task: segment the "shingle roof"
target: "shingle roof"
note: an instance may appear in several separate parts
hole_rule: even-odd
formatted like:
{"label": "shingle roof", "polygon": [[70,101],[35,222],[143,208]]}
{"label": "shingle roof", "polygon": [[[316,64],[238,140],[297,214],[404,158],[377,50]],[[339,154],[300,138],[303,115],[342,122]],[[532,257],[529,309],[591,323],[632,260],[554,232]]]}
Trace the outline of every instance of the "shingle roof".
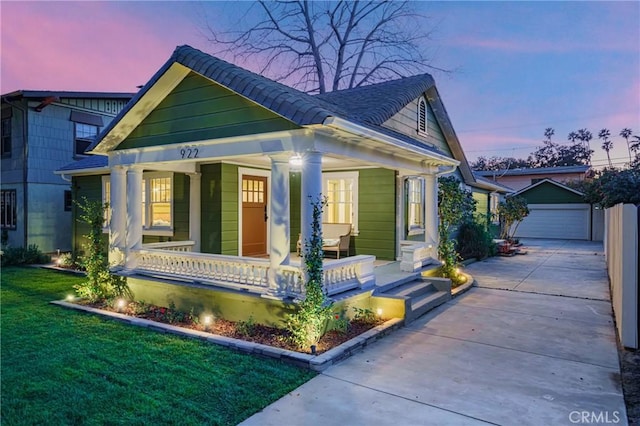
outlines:
{"label": "shingle roof", "polygon": [[171,57],[105,129],[87,151],[92,151],[113,128],[149,90],[174,63],[179,63],[202,75],[267,108],[301,126],[321,124],[329,117],[341,118],[403,141],[440,155],[447,155],[440,150],[408,136],[381,126],[388,119],[435,84],[429,73],[356,88],[317,95],[310,95],[237,66],[186,45],[176,47]]}
{"label": "shingle roof", "polygon": [[576,166],[564,166],[541,168],[525,168],[504,170],[486,171],[474,171],[475,175],[488,177],[499,176],[511,176],[528,175],[551,174],[581,173],[583,173],[589,170],[591,166],[587,165],[580,165]]}
{"label": "shingle roof", "polygon": [[101,155],[92,155],[69,164],[57,170],[58,172],[71,171],[90,169],[105,168],[108,166],[108,157]]}
{"label": "shingle roof", "polygon": [[377,125],[384,123],[408,104],[417,98],[435,84],[431,74],[421,74],[380,83],[316,95],[316,97],[348,110],[349,118],[358,120],[365,123]]}

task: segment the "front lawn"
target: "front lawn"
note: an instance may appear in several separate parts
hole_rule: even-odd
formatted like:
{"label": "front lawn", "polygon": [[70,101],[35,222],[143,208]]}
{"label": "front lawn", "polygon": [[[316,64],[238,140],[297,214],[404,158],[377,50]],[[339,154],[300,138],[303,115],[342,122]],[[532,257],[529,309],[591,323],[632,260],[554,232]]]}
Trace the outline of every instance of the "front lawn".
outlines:
{"label": "front lawn", "polygon": [[206,343],[142,329],[99,317],[61,308],[47,302],[62,299],[73,291],[72,286],[84,278],[53,271],[30,268],[3,268],[1,280],[1,423],[9,425],[40,424],[236,424],[310,379],[315,374],[274,360],[257,358]]}

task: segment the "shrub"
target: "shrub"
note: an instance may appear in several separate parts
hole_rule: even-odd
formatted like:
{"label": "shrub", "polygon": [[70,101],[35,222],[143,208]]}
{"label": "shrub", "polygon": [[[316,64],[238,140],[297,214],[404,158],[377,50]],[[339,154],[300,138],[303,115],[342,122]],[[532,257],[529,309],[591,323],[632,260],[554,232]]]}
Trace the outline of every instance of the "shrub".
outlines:
{"label": "shrub", "polygon": [[26,248],[22,247],[8,247],[4,249],[1,259],[1,265],[4,266],[22,265],[37,264],[42,264],[49,263],[51,260],[49,256],[40,251],[37,245],[33,244]]}
{"label": "shrub", "polygon": [[358,321],[367,324],[375,324],[379,321],[376,315],[371,309],[366,308],[352,307],[355,313],[354,316],[354,321]]}
{"label": "shrub", "polygon": [[477,258],[479,259],[495,255],[496,251],[496,246],[491,235],[487,230],[485,226],[477,222],[466,222],[460,227],[458,235],[458,252],[463,259]]}
{"label": "shrub", "polygon": [[256,324],[252,316],[248,316],[250,317],[245,321],[240,320],[236,322],[236,332],[242,336],[250,337],[255,333],[256,329]]}
{"label": "shrub", "polygon": [[290,334],[291,342],[300,348],[307,348],[316,344],[325,332],[328,322],[332,317],[332,304],[325,296],[322,285],[323,275],[322,233],[320,227],[323,208],[326,202],[321,196],[317,201],[310,200],[313,209],[312,232],[309,239],[305,243],[304,263],[306,268],[307,278],[305,285],[306,294],[304,300],[299,303],[297,311],[287,317],[286,328]]}
{"label": "shrub", "polygon": [[98,201],[90,201],[83,197],[83,202],[78,204],[82,212],[79,219],[90,225],[90,233],[85,236],[89,242],[84,247],[87,254],[82,257],[81,262],[86,272],[87,280],[80,284],[74,286],[78,295],[92,302],[118,297],[130,297],[131,295],[126,282],[126,278],[110,274],[107,256],[101,251],[104,243],[102,228],[104,220],[104,211],[109,206]]}

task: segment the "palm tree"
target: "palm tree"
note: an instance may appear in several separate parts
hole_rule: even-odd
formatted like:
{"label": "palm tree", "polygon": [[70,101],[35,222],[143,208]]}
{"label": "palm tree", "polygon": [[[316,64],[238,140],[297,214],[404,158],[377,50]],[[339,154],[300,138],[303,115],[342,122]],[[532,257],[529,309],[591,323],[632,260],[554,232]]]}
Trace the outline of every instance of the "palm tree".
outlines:
{"label": "palm tree", "polygon": [[619,135],[625,139],[627,144],[630,162],[632,161],[631,146],[629,142],[629,138],[632,134],[632,130],[628,128],[625,128],[620,131]]}
{"label": "palm tree", "polygon": [[609,168],[613,168],[610,156],[610,151],[613,147],[613,143],[609,140],[610,132],[609,130],[605,128],[606,129],[601,129],[598,135],[599,139],[603,140],[602,147],[602,149],[606,151],[609,167]]}

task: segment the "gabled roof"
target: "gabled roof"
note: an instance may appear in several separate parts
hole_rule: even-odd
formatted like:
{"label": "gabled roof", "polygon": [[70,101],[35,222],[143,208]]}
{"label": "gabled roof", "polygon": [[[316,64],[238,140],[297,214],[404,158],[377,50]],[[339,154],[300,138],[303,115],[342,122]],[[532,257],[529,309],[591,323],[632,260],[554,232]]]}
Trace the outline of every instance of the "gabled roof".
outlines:
{"label": "gabled roof", "polygon": [[513,189],[507,186],[491,180],[485,178],[477,175],[477,172],[473,171],[476,181],[474,184],[470,184],[473,186],[497,192],[508,194],[509,193],[513,193],[514,191]]}
{"label": "gabled roof", "polygon": [[529,175],[552,174],[584,173],[589,170],[591,166],[587,165],[579,165],[577,166],[565,166],[541,168],[524,168],[504,170],[486,171],[473,171],[478,176],[488,177],[501,176],[514,176]]}
{"label": "gabled roof", "polygon": [[532,189],[544,184],[551,184],[556,186],[564,190],[571,192],[580,196],[584,196],[584,193],[569,187],[561,183],[549,178],[546,178],[540,181],[521,189],[518,191],[512,194],[512,196],[517,196]]}
{"label": "gabled roof", "polygon": [[[335,117],[370,128],[375,131],[440,155],[447,155],[438,149],[407,136],[381,126],[381,124],[429,88],[434,88],[434,82],[431,76],[426,74],[334,93],[313,96],[242,68],[188,46],[178,46],[170,58],[109,125],[102,132],[88,150],[93,151],[102,141],[134,107],[174,65],[178,64],[210,79],[254,102],[276,113],[300,126],[321,125],[330,117]],[[353,103],[351,98],[360,100]]]}

